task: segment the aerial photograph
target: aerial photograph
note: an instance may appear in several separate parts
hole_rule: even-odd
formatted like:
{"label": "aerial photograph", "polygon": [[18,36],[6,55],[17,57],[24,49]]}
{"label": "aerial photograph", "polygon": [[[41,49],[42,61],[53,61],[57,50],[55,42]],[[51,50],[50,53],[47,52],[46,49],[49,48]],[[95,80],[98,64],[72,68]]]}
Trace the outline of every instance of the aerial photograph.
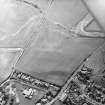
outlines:
{"label": "aerial photograph", "polygon": [[0,0],[0,105],[105,105],[105,0]]}

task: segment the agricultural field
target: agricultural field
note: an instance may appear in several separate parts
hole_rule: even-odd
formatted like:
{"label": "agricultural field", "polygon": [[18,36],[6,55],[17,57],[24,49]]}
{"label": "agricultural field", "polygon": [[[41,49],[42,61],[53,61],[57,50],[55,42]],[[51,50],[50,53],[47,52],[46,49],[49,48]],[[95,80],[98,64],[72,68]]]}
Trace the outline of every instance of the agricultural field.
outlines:
{"label": "agricultural field", "polygon": [[[69,98],[64,99],[66,100],[59,99],[59,96],[64,96],[62,95],[66,93],[62,91],[70,88],[68,86],[72,77],[74,81],[75,79],[74,74],[78,72],[78,68],[80,71],[81,65],[85,64],[88,67],[94,69],[93,76],[91,76],[91,80],[93,80],[96,84],[101,85],[105,87],[103,76],[105,65],[105,49],[104,45],[105,41],[104,38],[105,36],[102,30],[93,16],[92,16],[83,3],[82,0],[0,0],[0,60],[0,76],[1,88],[4,88],[3,92],[3,98],[8,85],[5,86],[5,81],[9,81],[10,87],[12,83],[15,84],[16,95],[14,92],[15,101],[17,101],[12,104],[8,104],[11,105],[19,104],[22,105],[52,105],[50,104],[59,105],[67,105],[71,102]],[[91,103],[89,103],[90,98],[86,99],[87,105],[94,105]],[[14,77],[12,79],[13,73],[17,71]],[[86,92],[86,95],[81,97],[89,97]],[[13,93],[9,93],[6,95],[10,95]],[[9,88],[14,91],[13,88]],[[91,85],[86,85],[87,87]],[[46,88],[49,90],[44,90]],[[5,105],[4,103],[0,105]],[[36,90],[38,93],[36,94]],[[104,102],[103,100],[100,101]]]}

